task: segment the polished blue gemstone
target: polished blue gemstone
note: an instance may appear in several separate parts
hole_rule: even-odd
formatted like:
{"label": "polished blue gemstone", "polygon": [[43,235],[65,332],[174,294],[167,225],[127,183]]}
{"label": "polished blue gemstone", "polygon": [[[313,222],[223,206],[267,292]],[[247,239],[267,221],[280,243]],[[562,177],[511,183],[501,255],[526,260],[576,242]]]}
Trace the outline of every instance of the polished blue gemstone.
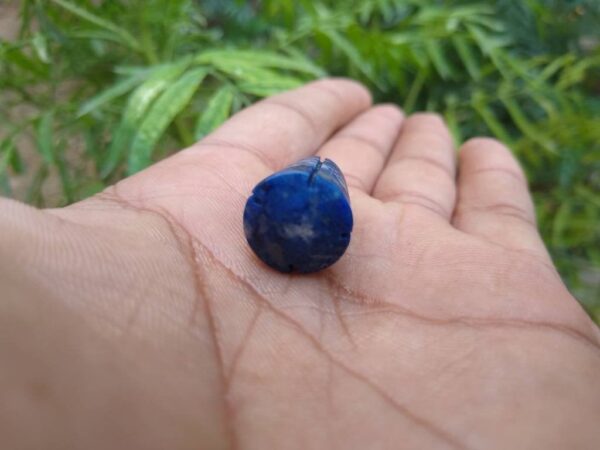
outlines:
{"label": "polished blue gemstone", "polygon": [[310,157],[273,174],[256,185],[246,204],[244,215],[244,229],[249,245],[259,258],[272,268],[282,272],[296,272],[306,273],[318,271],[332,265],[342,256],[349,244],[353,223],[353,219],[345,180],[338,166],[330,160],[321,161],[319,157]]}

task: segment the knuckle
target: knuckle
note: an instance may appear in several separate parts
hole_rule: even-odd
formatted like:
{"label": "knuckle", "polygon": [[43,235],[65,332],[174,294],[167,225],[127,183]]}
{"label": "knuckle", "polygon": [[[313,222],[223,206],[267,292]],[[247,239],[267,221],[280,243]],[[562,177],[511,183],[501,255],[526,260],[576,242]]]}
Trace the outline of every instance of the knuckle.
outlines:
{"label": "knuckle", "polygon": [[395,189],[393,190],[378,192],[377,197],[384,202],[394,202],[402,204],[409,208],[417,208],[430,211],[446,219],[451,216],[451,211],[431,195],[420,190],[402,189]]}
{"label": "knuckle", "polygon": [[484,209],[494,214],[500,215],[502,216],[511,217],[529,224],[535,226],[535,219],[532,214],[525,209],[515,204],[511,203],[495,203],[485,207]]}
{"label": "knuckle", "polygon": [[486,204],[488,205],[468,206],[458,205],[455,212],[455,216],[457,220],[462,219],[471,214],[490,214],[507,218],[514,219],[520,222],[523,222],[536,228],[536,224],[534,214],[525,208],[513,203],[505,202],[497,202],[499,203]]}

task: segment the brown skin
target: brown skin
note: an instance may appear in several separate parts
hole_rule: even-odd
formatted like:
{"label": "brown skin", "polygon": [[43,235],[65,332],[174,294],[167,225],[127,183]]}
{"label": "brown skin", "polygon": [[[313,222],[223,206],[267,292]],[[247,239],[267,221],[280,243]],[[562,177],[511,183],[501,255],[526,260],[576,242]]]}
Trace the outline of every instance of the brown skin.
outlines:
{"label": "brown skin", "polygon": [[[63,209],[40,211],[9,200],[0,200],[0,434],[5,448],[96,449],[334,449],[495,448],[593,449],[600,443],[600,333],[562,283],[536,230],[533,208],[522,171],[510,152],[497,141],[481,138],[468,141],[460,150],[457,176],[453,145],[443,120],[433,114],[416,114],[406,119],[394,105],[372,106],[365,88],[348,80],[323,80],[267,100],[242,111],[201,142],[90,199]],[[255,184],[270,173],[316,152],[336,161],[347,176],[356,224],[351,244],[341,261],[323,272],[306,276],[275,273],[255,258],[244,240],[241,219],[246,198]]]}

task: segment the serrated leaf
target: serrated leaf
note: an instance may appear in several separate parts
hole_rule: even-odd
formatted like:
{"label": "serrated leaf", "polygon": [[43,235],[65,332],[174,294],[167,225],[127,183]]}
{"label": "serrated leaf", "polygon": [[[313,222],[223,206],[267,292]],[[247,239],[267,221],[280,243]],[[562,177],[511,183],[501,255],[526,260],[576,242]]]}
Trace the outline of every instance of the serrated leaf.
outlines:
{"label": "serrated leaf", "polygon": [[148,79],[135,90],[128,101],[124,117],[133,122],[139,120],[147,110],[152,101],[174,81],[180,77],[189,66],[189,61],[185,60],[157,68],[149,75]]}
{"label": "serrated leaf", "polygon": [[129,147],[141,120],[151,104],[156,98],[162,92],[175,80],[180,77],[189,64],[188,59],[156,68],[148,75],[146,80],[137,88],[133,92],[129,98],[122,118],[113,136],[105,158],[100,168],[100,174],[102,178],[106,178],[115,168],[122,159],[125,149]]}
{"label": "serrated leaf", "polygon": [[290,80],[285,82],[271,83],[267,82],[241,83],[238,86],[241,91],[259,97],[268,97],[302,86],[302,81],[298,80]]}
{"label": "serrated leaf", "polygon": [[280,74],[272,70],[251,65],[246,62],[241,64],[227,60],[216,61],[217,68],[221,71],[239,80],[237,87],[243,92],[261,97],[267,96],[303,85],[303,81],[295,77]]}
{"label": "serrated leaf", "polygon": [[125,94],[133,89],[137,85],[138,85],[143,78],[143,74],[139,73],[119,81],[100,93],[84,102],[80,107],[77,113],[77,117],[81,117],[97,109],[107,103]]}
{"label": "serrated leaf", "polygon": [[220,60],[214,62],[215,67],[220,71],[238,79],[249,81],[259,81],[265,77],[265,76],[270,78],[280,76],[277,73],[269,69],[260,67],[246,62],[239,62],[228,60]]}
{"label": "serrated leaf", "polygon": [[103,28],[111,32],[120,37],[121,42],[138,51],[141,47],[135,38],[126,30],[113,23],[86,10],[66,0],[50,0],[54,3],[82,19],[83,19],[101,28]]}
{"label": "serrated leaf", "polygon": [[255,67],[290,70],[307,73],[318,77],[325,75],[325,71],[308,60],[298,55],[292,56],[287,56],[264,50],[259,51],[247,50],[235,50],[214,50],[203,52],[195,58],[195,63],[210,64],[220,67],[224,65],[231,68],[236,65],[243,67],[251,66]]}
{"label": "serrated leaf", "polygon": [[230,87],[226,86],[215,92],[208,101],[205,109],[199,117],[195,129],[195,138],[198,140],[202,138],[211,132],[224,122],[229,116],[234,97],[234,92]]}
{"label": "serrated leaf", "polygon": [[203,68],[197,68],[189,71],[162,93],[155,103],[153,104],[138,130],[134,139],[128,161],[128,173],[134,173],[146,167],[150,163],[153,150],[156,144],[176,115],[180,113],[188,103],[204,78],[207,74],[207,70]]}

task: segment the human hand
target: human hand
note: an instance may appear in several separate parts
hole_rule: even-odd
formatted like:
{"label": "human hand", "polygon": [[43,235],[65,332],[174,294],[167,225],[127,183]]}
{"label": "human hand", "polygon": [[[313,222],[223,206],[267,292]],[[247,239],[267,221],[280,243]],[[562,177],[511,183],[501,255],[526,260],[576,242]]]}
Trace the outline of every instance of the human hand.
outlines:
{"label": "human hand", "polygon": [[[6,287],[0,309],[0,433],[11,448],[241,448],[245,449],[530,448],[593,448],[600,440],[600,342],[598,330],[563,285],[536,230],[533,207],[523,173],[507,148],[486,137],[468,141],[460,150],[457,179],[453,143],[442,120],[434,114],[417,114],[405,119],[396,106],[370,106],[369,94],[359,84],[344,80],[323,80],[263,101],[241,112],[201,142],[87,200],[60,210],[38,211],[6,200],[1,204],[0,283]],[[312,275],[280,274],[263,265],[250,250],[243,236],[242,211],[253,186],[267,175],[315,152],[338,163],[348,182],[355,224],[350,247],[339,263]]]}

